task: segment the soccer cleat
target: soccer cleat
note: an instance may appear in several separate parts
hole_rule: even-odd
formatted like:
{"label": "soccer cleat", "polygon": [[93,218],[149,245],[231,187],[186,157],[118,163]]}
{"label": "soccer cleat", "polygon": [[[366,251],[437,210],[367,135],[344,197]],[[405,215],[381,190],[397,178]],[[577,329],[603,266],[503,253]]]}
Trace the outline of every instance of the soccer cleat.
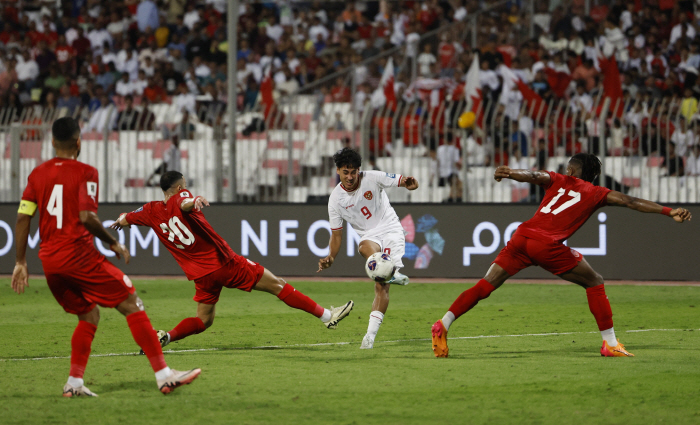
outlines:
{"label": "soccer cleat", "polygon": [[[162,330],[158,330],[157,333],[157,338],[158,338],[161,345],[161,347],[163,347],[167,346],[170,342],[170,334]],[[139,355],[145,355],[145,353],[142,348],[139,353]]]}
{"label": "soccer cleat", "polygon": [[63,397],[79,397],[83,396],[94,397],[98,397],[98,395],[90,391],[86,386],[74,387],[70,384],[66,383],[63,389]]}
{"label": "soccer cleat", "polygon": [[432,337],[432,348],[436,357],[448,357],[449,349],[447,345],[447,331],[444,326],[442,320],[439,320],[433,324],[431,329]]}
{"label": "soccer cleat", "polygon": [[189,384],[200,375],[202,369],[192,369],[192,370],[183,372],[181,371],[171,370],[172,372],[170,376],[162,380],[158,379],[157,384],[160,391],[164,394],[168,394],[181,385],[185,385]]}
{"label": "soccer cleat", "polygon": [[396,271],[394,275],[387,283],[391,284],[400,285],[404,286],[409,284],[409,277],[403,274],[398,271]]}
{"label": "soccer cleat", "polygon": [[340,307],[333,308],[332,305],[330,309],[331,313],[331,318],[328,322],[324,322],[324,325],[329,329],[336,329],[339,322],[343,319],[349,315],[354,306],[354,302],[351,300],[344,305]]}
{"label": "soccer cleat", "polygon": [[371,338],[369,334],[366,334],[363,339],[361,345],[360,349],[373,349],[374,339]]}
{"label": "soccer cleat", "polygon": [[634,354],[627,351],[623,345],[618,341],[617,345],[611,348],[607,343],[607,341],[603,341],[602,349],[600,350],[601,356],[608,357],[634,357]]}

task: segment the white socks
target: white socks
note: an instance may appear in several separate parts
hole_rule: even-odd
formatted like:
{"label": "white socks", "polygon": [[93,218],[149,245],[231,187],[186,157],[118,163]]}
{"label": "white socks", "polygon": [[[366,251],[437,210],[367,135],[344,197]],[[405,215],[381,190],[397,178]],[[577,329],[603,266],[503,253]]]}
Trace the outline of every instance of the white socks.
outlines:
{"label": "white socks", "polygon": [[324,309],[324,312],[320,318],[321,321],[325,323],[325,322],[329,322],[332,316],[332,314],[330,310],[328,309]]}
{"label": "white socks", "polygon": [[455,315],[450,311],[449,311],[443,316],[442,320],[445,330],[449,330],[449,328],[454,320],[456,320]]}
{"label": "white socks", "polygon": [[367,335],[369,335],[372,340],[374,340],[383,321],[384,314],[379,311],[372,311],[370,315],[369,323],[367,331]]}
{"label": "white socks", "polygon": [[170,368],[166,366],[165,368],[160,370],[155,373],[155,376],[157,380],[161,380],[165,379],[169,376],[170,376],[172,372]]}
{"label": "white socks", "polygon": [[600,331],[603,340],[607,342],[608,346],[613,347],[615,347],[618,343],[615,335],[614,328],[611,328],[606,330]]}
{"label": "white socks", "polygon": [[77,378],[70,376],[69,377],[67,383],[73,387],[76,388],[82,387],[84,384],[84,380],[81,378]]}

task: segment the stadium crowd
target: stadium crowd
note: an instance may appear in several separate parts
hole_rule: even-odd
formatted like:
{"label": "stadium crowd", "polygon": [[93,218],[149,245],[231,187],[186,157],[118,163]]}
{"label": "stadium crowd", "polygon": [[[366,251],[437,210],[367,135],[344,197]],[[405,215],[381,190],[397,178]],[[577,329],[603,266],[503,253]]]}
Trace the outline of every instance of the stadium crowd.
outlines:
{"label": "stadium crowd", "polygon": [[[527,157],[539,146],[538,124],[516,119],[524,100],[522,91],[505,89],[503,67],[508,67],[545,102],[565,100],[586,126],[569,130],[569,141],[543,141],[551,156],[558,146],[570,153],[581,150],[596,151],[599,137],[604,137],[606,149],[629,154],[634,150],[689,158],[684,169],[668,170],[676,174],[700,173],[696,144],[697,100],[700,95],[700,39],[696,1],[640,0],[625,3],[600,1],[586,16],[583,0],[535,2],[535,15],[528,14],[528,2],[514,1],[479,15],[476,50],[467,43],[471,16],[497,2],[469,0],[417,1],[298,2],[241,3],[238,30],[237,73],[239,87],[238,108],[250,108],[259,104],[261,86],[268,68],[277,94],[292,93],[310,83],[351,67],[358,91],[353,99],[348,78],[333,79],[318,88],[329,102],[354,102],[364,109],[381,80],[387,58],[363,62],[399,45],[406,60],[396,64],[396,93],[400,102],[426,102],[414,88],[419,80],[449,80],[451,89],[442,99],[460,100],[465,75],[477,52],[480,59],[479,81],[484,101],[485,129],[493,119],[506,120],[509,133],[527,140],[523,143],[500,142],[495,135],[477,140],[505,160],[517,144]],[[65,108],[71,113],[82,110],[86,130],[152,128],[152,116],[119,120],[110,107],[129,118],[134,107],[147,111],[150,104],[168,102],[189,113],[195,120],[199,105],[227,105],[227,53],[226,2],[221,0],[138,0],[49,2],[4,0],[0,9],[0,108]],[[600,57],[614,57],[619,70],[623,104],[630,105],[610,123],[605,135],[597,134],[595,102],[605,89]],[[677,110],[681,117],[674,123],[659,117]],[[533,19],[536,37],[524,37]],[[420,38],[427,33],[442,28],[434,38]],[[413,60],[417,76],[410,70]]]}

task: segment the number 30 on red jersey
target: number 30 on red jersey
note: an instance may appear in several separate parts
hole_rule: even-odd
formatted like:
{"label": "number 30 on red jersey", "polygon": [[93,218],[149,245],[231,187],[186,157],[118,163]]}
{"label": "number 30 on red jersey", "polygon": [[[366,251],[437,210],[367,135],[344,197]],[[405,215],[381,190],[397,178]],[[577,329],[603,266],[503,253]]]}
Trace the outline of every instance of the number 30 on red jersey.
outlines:
{"label": "number 30 on red jersey", "polygon": [[[179,217],[175,216],[169,220],[168,224],[164,223],[160,223],[160,227],[164,233],[168,233],[168,240],[174,243],[177,248],[181,249],[185,249],[185,247],[193,244],[195,240],[194,236],[185,224],[184,226]],[[176,235],[181,244],[175,243],[174,240]]]}

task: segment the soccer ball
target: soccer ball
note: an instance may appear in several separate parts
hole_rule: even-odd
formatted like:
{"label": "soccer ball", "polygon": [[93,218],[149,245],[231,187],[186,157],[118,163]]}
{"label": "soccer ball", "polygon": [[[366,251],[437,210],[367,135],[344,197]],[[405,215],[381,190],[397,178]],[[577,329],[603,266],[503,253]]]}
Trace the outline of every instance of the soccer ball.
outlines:
{"label": "soccer ball", "polygon": [[377,252],[368,257],[365,269],[369,278],[377,282],[384,282],[390,280],[393,276],[396,270],[396,269],[390,256],[385,253]]}

